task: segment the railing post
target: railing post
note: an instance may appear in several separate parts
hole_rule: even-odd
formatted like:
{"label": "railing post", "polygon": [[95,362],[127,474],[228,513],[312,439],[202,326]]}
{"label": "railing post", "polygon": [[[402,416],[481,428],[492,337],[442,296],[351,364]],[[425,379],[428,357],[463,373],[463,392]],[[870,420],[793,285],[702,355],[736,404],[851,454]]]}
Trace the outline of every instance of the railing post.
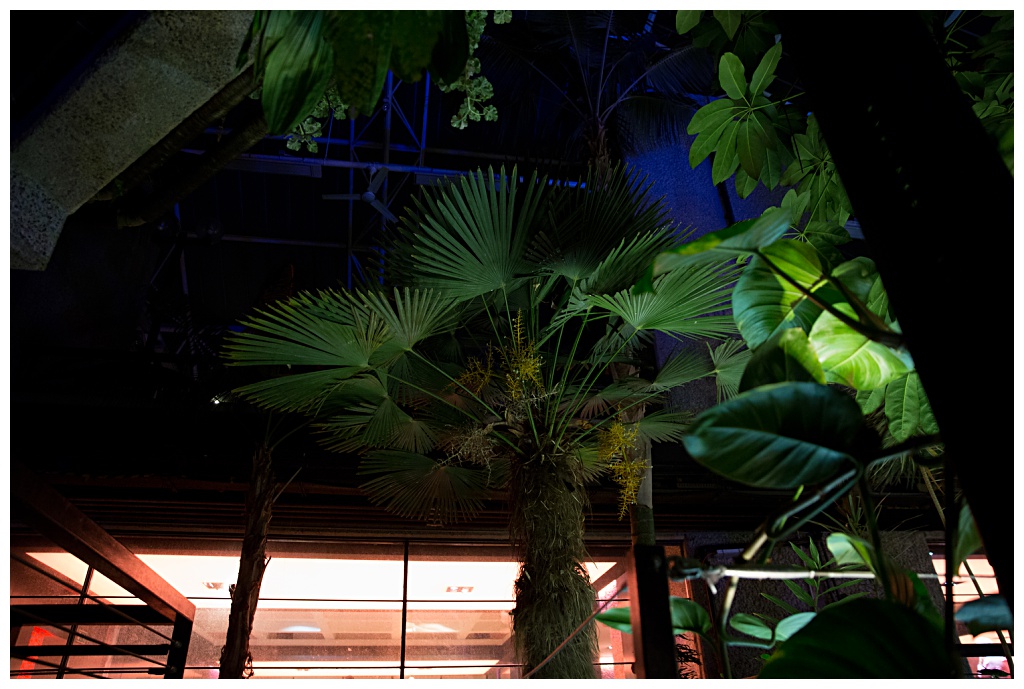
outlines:
{"label": "railing post", "polygon": [[634,674],[641,679],[663,679],[678,678],[669,602],[667,562],[663,546],[633,545],[628,553],[628,579],[631,620],[635,657]]}

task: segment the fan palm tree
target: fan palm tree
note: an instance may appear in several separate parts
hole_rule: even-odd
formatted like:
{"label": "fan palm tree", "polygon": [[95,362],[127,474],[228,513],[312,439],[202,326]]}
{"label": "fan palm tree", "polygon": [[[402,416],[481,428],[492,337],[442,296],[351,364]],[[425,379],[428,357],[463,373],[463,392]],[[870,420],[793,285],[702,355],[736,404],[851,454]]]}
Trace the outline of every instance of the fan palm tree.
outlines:
{"label": "fan palm tree", "polygon": [[574,185],[549,185],[545,180],[482,172],[432,187],[404,217],[382,267],[382,282],[350,290],[306,293],[252,317],[229,344],[229,357],[238,365],[290,364],[291,374],[239,388],[239,393],[266,408],[315,416],[326,447],[363,454],[360,472],[375,477],[363,486],[373,500],[401,514],[448,522],[473,515],[493,489],[505,489],[511,505],[509,531],[521,561],[512,620],[515,645],[525,673],[551,678],[593,678],[596,632],[590,625],[547,663],[549,656],[591,614],[594,596],[585,566],[584,516],[587,505],[585,484],[609,468],[626,477],[637,442],[678,440],[685,428],[685,414],[657,412],[635,419],[629,412],[659,399],[668,389],[711,373],[696,360],[678,356],[652,375],[615,379],[614,366],[642,367],[632,353],[657,330],[679,337],[729,336],[735,329],[731,317],[713,315],[727,306],[736,268],[715,262],[659,275],[653,293],[633,294],[631,288],[659,252],[679,242],[660,205],[647,199],[645,183],[634,173],[617,167]]}

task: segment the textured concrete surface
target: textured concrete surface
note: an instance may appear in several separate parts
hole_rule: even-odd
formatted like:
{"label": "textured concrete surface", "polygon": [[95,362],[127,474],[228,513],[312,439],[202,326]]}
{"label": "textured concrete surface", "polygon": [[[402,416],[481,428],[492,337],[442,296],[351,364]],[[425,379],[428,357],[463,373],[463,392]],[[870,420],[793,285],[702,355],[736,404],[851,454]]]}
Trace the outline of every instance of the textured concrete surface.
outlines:
{"label": "textured concrete surface", "polygon": [[112,46],[11,149],[11,269],[45,270],[67,216],[74,212],[236,76],[235,62],[253,14],[249,11],[152,11],[121,41]]}

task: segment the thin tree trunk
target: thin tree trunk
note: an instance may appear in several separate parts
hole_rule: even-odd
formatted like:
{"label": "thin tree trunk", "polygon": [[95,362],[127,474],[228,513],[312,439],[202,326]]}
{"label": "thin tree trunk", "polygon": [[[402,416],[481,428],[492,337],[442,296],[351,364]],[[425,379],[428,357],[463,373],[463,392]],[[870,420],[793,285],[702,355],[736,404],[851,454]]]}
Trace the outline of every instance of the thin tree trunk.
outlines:
{"label": "thin tree trunk", "polygon": [[584,541],[584,511],[587,503],[579,460],[571,456],[537,454],[513,464],[510,489],[511,500],[510,534],[519,554],[521,565],[520,574],[515,584],[516,606],[512,612],[514,644],[525,674],[540,666],[533,678],[544,679],[595,679],[594,662],[597,655],[597,631],[592,621],[548,662],[541,665],[555,649],[573,633],[592,613],[595,597],[585,564],[587,556]]}
{"label": "thin tree trunk", "polygon": [[266,546],[273,501],[279,487],[273,479],[270,447],[264,442],[255,451],[245,511],[245,527],[237,582],[231,589],[231,605],[226,640],[221,653],[219,679],[244,679],[252,676],[252,658],[249,649],[249,642],[263,578],[268,561],[266,557]]}

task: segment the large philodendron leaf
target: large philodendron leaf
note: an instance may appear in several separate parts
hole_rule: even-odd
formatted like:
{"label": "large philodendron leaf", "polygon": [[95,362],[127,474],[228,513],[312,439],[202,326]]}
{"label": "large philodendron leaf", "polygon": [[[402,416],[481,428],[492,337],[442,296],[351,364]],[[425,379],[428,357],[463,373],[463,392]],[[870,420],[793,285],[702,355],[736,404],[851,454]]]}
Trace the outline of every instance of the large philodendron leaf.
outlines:
{"label": "large philodendron leaf", "polygon": [[919,432],[925,434],[937,434],[939,429],[918,374],[913,371],[890,382],[885,389],[885,413],[889,423],[889,430],[896,442],[903,442]]}
{"label": "large philodendron leaf", "polygon": [[451,523],[471,516],[480,510],[487,495],[487,470],[438,463],[432,459],[416,453],[388,450],[370,452],[360,465],[358,473],[362,475],[373,474],[379,475],[361,487],[375,504],[383,504],[385,508],[402,516],[422,519],[442,523]]}
{"label": "large philodendron leaf", "polygon": [[811,347],[807,335],[802,329],[793,327],[783,330],[757,348],[743,372],[738,388],[742,392],[764,385],[783,382],[813,382],[825,385],[825,375],[814,351]]}
{"label": "large philodendron leaf", "polygon": [[[872,390],[885,385],[912,370],[913,365],[909,355],[872,340],[857,332],[828,312],[823,312],[809,333],[809,339],[825,371],[828,382],[840,383],[858,390]],[[836,303],[833,307],[852,319],[856,318],[852,307],[845,303]]]}
{"label": "large philodendron leaf", "polygon": [[856,403],[850,396],[831,388],[812,383],[783,383],[763,387],[743,393],[700,414],[684,439],[686,450],[698,463],[730,479],[757,487],[787,489],[824,481],[856,462],[851,452],[864,419]]}
{"label": "large philodendron leaf", "polygon": [[[755,350],[782,330],[795,326],[809,332],[822,310],[807,297],[800,287],[829,303],[842,298],[827,282],[817,254],[807,243],[785,240],[761,249],[764,258],[754,257],[736,285],[733,296],[734,317],[741,334],[749,347]],[[770,267],[768,261],[790,278],[783,278]]]}
{"label": "large philodendron leaf", "polygon": [[857,598],[821,611],[805,626],[786,641],[767,662],[758,676],[763,679],[949,679],[958,678],[961,673],[958,660],[945,651],[942,632],[918,613],[904,606],[883,600]]}
{"label": "large philodendron leaf", "polygon": [[340,97],[355,114],[371,115],[380,97],[390,64],[393,46],[393,26],[396,10],[336,10],[327,12],[327,38],[334,50],[334,76]]}

